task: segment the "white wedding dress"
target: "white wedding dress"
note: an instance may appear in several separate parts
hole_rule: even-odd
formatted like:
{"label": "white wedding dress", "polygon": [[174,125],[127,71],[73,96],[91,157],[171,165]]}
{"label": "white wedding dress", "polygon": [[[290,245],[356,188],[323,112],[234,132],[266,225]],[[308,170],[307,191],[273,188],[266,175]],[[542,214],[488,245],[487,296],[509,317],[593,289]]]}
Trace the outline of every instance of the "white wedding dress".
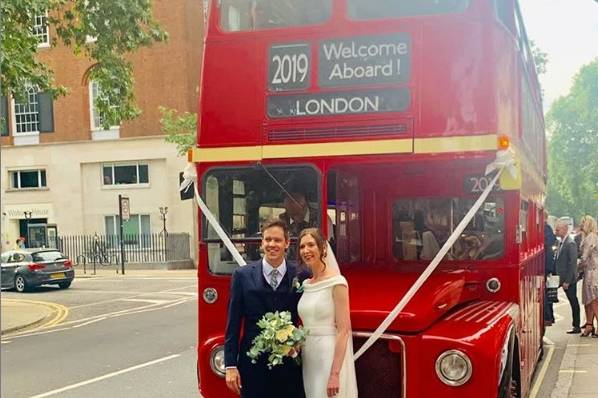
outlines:
{"label": "white wedding dress", "polygon": [[[333,360],[336,340],[335,313],[335,308],[332,294],[334,286],[339,285],[347,286],[347,282],[341,274],[315,283],[303,282],[304,292],[298,303],[298,311],[307,332],[305,344],[301,350],[303,378],[306,398],[327,398],[327,385]],[[348,342],[339,379],[339,394],[335,396],[341,398],[356,398],[358,394],[353,355],[352,339],[350,335]]]}

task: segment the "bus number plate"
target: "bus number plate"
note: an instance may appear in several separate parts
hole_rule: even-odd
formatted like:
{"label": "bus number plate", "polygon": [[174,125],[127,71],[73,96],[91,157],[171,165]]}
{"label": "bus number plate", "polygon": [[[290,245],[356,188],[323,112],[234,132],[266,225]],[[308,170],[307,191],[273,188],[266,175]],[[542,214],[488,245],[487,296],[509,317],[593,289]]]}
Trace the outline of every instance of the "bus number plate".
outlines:
{"label": "bus number plate", "polygon": [[311,48],[309,44],[303,43],[292,43],[288,44],[273,45],[269,51],[268,86],[270,91],[278,91],[302,89],[308,88],[310,84],[311,62],[310,52]]}
{"label": "bus number plate", "polygon": [[[477,175],[473,176],[465,176],[463,185],[465,193],[482,193],[486,189],[493,179],[493,175],[489,176],[482,176]],[[494,192],[502,191],[498,182],[494,186],[492,190]]]}

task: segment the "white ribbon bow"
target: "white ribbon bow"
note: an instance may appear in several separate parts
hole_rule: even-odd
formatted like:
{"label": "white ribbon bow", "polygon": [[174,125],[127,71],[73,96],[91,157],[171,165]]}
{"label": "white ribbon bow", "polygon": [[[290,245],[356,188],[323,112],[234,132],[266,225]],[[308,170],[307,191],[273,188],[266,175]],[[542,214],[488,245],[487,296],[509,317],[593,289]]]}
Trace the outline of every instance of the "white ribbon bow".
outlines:
{"label": "white ribbon bow", "polygon": [[216,218],[199,195],[197,185],[198,187],[197,180],[198,180],[195,166],[193,163],[188,163],[183,172],[183,176],[184,180],[180,185],[179,191],[186,192],[193,183],[194,185],[195,197],[199,207],[214,230],[239,266],[243,266],[247,264],[228,236],[221,226]]}

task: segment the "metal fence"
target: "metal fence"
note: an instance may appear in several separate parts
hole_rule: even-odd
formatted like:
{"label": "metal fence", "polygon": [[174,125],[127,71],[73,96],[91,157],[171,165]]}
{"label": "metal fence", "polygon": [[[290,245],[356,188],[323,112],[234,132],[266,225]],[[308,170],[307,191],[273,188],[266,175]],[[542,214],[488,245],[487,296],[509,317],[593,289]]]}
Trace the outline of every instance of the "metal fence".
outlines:
{"label": "metal fence", "polygon": [[[158,233],[160,234],[136,235],[124,235],[124,263],[160,263],[190,259],[190,235],[186,233]],[[75,264],[92,263],[103,265],[119,264],[121,255],[119,235],[89,235],[59,236],[57,240],[58,248],[72,260]]]}

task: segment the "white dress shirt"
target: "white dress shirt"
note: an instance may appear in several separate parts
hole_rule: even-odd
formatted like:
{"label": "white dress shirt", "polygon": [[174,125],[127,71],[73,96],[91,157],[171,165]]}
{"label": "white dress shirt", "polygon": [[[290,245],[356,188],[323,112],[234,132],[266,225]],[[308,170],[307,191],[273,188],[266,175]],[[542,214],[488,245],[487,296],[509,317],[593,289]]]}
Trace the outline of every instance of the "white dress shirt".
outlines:
{"label": "white dress shirt", "polygon": [[[263,274],[267,282],[270,283],[271,277],[271,275],[274,269],[274,267],[268,263],[266,259],[264,258],[262,262],[263,266]],[[278,280],[279,286],[286,272],[286,261],[284,258],[283,261],[276,269],[278,270],[279,275]]]}

